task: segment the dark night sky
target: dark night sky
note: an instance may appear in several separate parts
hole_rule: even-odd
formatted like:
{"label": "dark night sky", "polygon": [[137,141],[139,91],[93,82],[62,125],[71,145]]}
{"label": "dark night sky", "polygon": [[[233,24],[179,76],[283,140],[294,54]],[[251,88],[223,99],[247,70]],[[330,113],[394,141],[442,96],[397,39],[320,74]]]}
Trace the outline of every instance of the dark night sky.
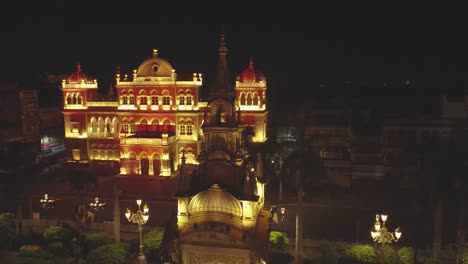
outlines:
{"label": "dark night sky", "polygon": [[347,5],[314,6],[313,2],[301,1],[302,5],[286,2],[257,4],[236,2],[204,4],[178,2],[162,5],[156,1],[143,1],[115,2],[106,5],[80,1],[69,2],[65,1],[39,1],[32,6],[29,0],[10,8],[4,8],[2,19],[3,31],[0,70],[0,79],[18,80],[31,78],[41,72],[53,74],[71,74],[77,62],[81,63],[84,71],[103,82],[110,78],[117,64],[128,74],[142,61],[151,56],[152,48],[157,48],[161,57],[167,59],[179,73],[203,72],[209,76],[215,70],[220,27],[224,23],[231,70],[236,73],[246,68],[250,57],[254,58],[257,69],[266,75],[270,88],[282,92],[287,91],[298,96],[305,91],[317,91],[319,83],[342,85],[345,80],[396,83],[408,79],[418,84],[419,90],[440,92],[455,91],[466,91],[467,55],[468,42],[466,38],[468,24],[461,7],[429,6],[425,5],[415,6],[408,5],[392,6]]}

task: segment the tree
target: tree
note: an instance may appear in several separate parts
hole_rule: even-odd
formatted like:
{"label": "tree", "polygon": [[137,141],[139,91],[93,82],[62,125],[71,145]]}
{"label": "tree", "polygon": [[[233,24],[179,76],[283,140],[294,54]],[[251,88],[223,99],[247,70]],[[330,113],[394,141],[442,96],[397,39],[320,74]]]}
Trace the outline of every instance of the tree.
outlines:
{"label": "tree", "polygon": [[143,243],[145,250],[147,253],[150,259],[157,260],[159,259],[161,246],[163,239],[165,231],[165,229],[159,228],[155,228],[157,229],[153,229],[143,236]]}
{"label": "tree", "polygon": [[281,250],[288,245],[289,245],[289,239],[286,233],[277,231],[271,231],[270,234],[270,243],[272,248],[281,249]]}
{"label": "tree", "polygon": [[11,246],[16,233],[15,228],[15,217],[13,214],[9,213],[4,213],[0,214],[0,249],[9,249]]}

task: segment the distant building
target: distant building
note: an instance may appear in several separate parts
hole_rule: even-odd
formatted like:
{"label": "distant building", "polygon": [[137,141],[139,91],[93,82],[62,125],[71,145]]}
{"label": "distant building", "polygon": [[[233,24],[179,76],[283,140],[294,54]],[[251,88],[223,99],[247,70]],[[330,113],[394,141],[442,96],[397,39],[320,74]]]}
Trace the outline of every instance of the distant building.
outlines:
{"label": "distant building", "polygon": [[56,107],[39,108],[40,131],[41,137],[40,142],[41,146],[40,151],[40,159],[47,159],[48,157],[60,155],[60,156],[65,153],[64,131],[63,120],[63,116],[60,108]]}
{"label": "distant building", "polygon": [[[325,100],[321,103],[308,103],[303,105],[303,124],[296,123],[305,147],[318,152],[325,172],[320,181],[323,184],[340,186],[348,188],[364,185],[380,185],[391,183],[404,188],[415,188],[421,171],[421,154],[430,147],[434,150],[441,146],[448,146],[467,137],[468,125],[466,118],[468,114],[468,97],[464,96],[459,97],[439,96],[439,101],[435,101],[431,98],[422,98],[420,102],[403,102],[398,104],[398,109],[388,107],[387,98],[376,96],[370,96],[365,99],[353,99],[349,96],[337,96],[329,101]],[[373,109],[371,105],[381,105],[381,109]]]}
{"label": "distant building", "polygon": [[0,166],[7,168],[22,168],[37,163],[39,149],[40,135],[40,126],[38,112],[37,92],[33,89],[29,89],[19,88],[16,83],[2,83],[0,86],[0,123],[2,124],[0,127]]}

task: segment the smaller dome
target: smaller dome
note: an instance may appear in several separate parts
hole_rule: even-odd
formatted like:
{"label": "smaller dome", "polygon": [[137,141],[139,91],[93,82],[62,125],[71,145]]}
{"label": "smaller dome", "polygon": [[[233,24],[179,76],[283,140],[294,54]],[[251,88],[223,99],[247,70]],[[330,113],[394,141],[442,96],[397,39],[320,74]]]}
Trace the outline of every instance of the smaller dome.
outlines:
{"label": "smaller dome", "polygon": [[218,213],[231,214],[235,216],[242,216],[242,208],[238,200],[233,196],[227,192],[221,189],[218,184],[214,184],[212,187],[207,190],[201,192],[193,197],[190,202],[188,210],[190,214],[207,212],[205,213]]}
{"label": "smaller dome", "polygon": [[86,83],[86,81],[90,80],[87,75],[82,72],[81,68],[81,64],[77,64],[77,70],[72,74],[68,77],[67,82],[70,83],[80,83],[83,79]]}
{"label": "smaller dome", "polygon": [[253,59],[250,59],[249,66],[250,67],[246,69],[240,73],[237,77],[238,80],[242,82],[257,82],[264,79],[263,74],[259,73],[256,73],[254,70],[254,66]]}
{"label": "smaller dome", "polygon": [[137,73],[138,77],[171,77],[174,69],[173,68],[170,64],[170,63],[163,59],[159,57],[158,56],[158,52],[155,48],[155,50],[153,50],[153,54],[152,58],[150,58],[142,62],[138,68],[138,69]]}

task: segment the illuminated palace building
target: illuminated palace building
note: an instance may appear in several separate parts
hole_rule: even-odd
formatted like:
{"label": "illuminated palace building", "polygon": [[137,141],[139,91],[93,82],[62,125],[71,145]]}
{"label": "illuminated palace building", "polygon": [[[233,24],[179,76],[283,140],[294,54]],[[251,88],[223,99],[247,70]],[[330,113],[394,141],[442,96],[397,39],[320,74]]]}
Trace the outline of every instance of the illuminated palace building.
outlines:
{"label": "illuminated palace building", "polygon": [[[182,78],[169,62],[159,56],[158,51],[154,50],[152,56],[144,61],[130,74],[115,74],[115,86],[110,87],[108,94],[99,94],[97,80],[91,78],[83,72],[81,65],[67,79],[62,81],[63,108],[67,155],[72,160],[79,163],[87,163],[97,161],[111,165],[120,164],[120,175],[171,176],[178,169],[183,152],[188,164],[198,164],[198,157],[203,147],[203,135],[202,124],[219,110],[222,121],[231,116],[222,105],[219,109],[213,110],[208,102],[201,99],[201,91],[204,76],[200,73],[188,74],[189,78]],[[254,65],[252,59],[248,67],[232,80],[235,87],[231,92],[234,99],[234,111],[239,121],[254,128],[253,142],[264,142],[266,138],[267,115],[266,98],[266,80],[262,74],[254,71]],[[210,91],[210,96],[214,96],[214,91]],[[222,37],[221,45],[225,45]]]}

